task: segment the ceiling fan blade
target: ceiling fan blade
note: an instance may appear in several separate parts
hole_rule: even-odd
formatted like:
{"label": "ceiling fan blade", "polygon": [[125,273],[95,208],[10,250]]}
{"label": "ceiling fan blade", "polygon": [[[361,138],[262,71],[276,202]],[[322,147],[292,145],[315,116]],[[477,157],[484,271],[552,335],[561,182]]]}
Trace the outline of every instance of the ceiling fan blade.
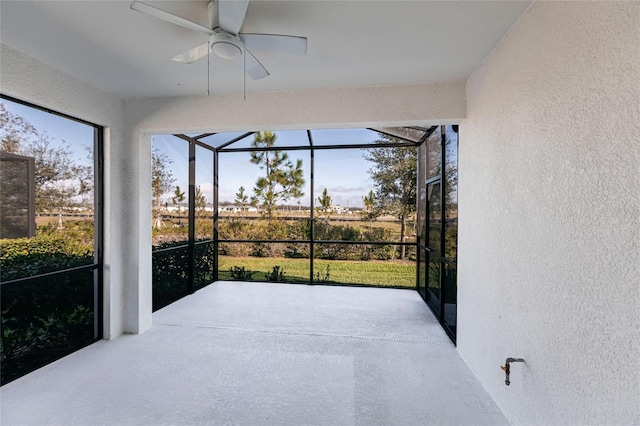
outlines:
{"label": "ceiling fan blade", "polygon": [[244,49],[245,55],[246,67],[245,72],[254,80],[262,79],[270,75],[266,69],[257,59],[253,54],[246,49]]}
{"label": "ceiling fan blade", "polygon": [[265,34],[253,34],[243,33],[239,35],[245,46],[254,49],[273,51],[289,54],[300,55],[306,55],[307,51],[307,38],[287,35]]}
{"label": "ceiling fan blade", "polygon": [[217,0],[218,4],[218,20],[220,28],[227,32],[237,35],[241,28],[244,20],[249,2],[248,0]]}
{"label": "ceiling fan blade", "polygon": [[181,17],[157,8],[138,1],[133,1],[130,7],[132,9],[162,20],[188,29],[210,35],[214,34],[213,30],[201,25]]}
{"label": "ceiling fan blade", "polygon": [[200,45],[176,56],[172,58],[173,61],[185,63],[189,64],[206,56],[211,52],[209,42]]}

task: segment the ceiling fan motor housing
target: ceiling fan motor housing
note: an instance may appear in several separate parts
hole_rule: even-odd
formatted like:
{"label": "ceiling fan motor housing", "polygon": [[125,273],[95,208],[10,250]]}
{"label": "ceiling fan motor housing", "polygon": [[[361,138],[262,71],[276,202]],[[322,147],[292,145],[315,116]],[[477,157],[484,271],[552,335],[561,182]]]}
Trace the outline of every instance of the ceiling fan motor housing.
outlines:
{"label": "ceiling fan motor housing", "polygon": [[215,33],[211,38],[210,43],[212,51],[218,56],[225,59],[234,59],[242,55],[243,49],[243,44],[239,37],[219,29],[215,29]]}

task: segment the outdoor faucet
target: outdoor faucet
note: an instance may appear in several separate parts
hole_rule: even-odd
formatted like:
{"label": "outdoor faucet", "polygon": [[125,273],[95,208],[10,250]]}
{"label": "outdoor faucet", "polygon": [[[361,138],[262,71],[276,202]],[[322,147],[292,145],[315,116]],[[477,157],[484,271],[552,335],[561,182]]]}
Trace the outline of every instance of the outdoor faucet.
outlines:
{"label": "outdoor faucet", "polygon": [[524,364],[525,360],[522,358],[514,358],[511,357],[507,358],[504,366],[501,366],[501,368],[506,374],[505,384],[508,386],[510,385],[509,374],[510,376],[510,363],[515,362],[523,362]]}

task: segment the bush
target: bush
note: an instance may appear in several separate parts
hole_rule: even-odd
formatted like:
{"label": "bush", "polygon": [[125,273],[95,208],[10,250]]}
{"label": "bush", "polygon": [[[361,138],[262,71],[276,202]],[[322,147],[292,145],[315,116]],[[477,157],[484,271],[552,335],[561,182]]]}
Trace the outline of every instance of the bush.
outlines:
{"label": "bush", "polygon": [[322,283],[326,283],[329,282],[330,276],[330,266],[331,265],[327,264],[323,273],[319,272],[321,271],[316,272],[314,279],[314,282]]}
{"label": "bush", "polygon": [[[2,364],[1,382],[5,383],[90,343],[94,338],[94,270],[81,270],[32,279],[26,282],[2,284],[0,298],[2,302],[2,348],[0,360]],[[2,282],[94,264],[94,252],[90,228],[83,224],[75,225],[61,234],[47,226],[39,228],[36,237],[0,240],[0,279]]]}
{"label": "bush", "polygon": [[253,273],[252,271],[247,270],[243,267],[234,266],[228,270],[231,274],[233,279],[235,280],[248,281],[252,279]]}
{"label": "bush", "polygon": [[196,290],[200,289],[210,284],[214,281],[214,243],[207,243],[203,244],[195,245],[195,250],[194,257],[195,255],[194,276],[194,285]]}
{"label": "bush", "polygon": [[307,243],[291,243],[286,245],[284,252],[284,257],[289,258],[308,258],[310,253],[310,245]]}
{"label": "bush", "polygon": [[[189,249],[186,241],[172,241],[158,244],[153,247],[152,262],[153,311],[157,310],[185,296],[190,293],[189,282]],[[194,250],[194,289],[198,290],[213,282],[214,274],[214,243],[204,243],[195,245]],[[173,250],[162,250],[173,248]]]}
{"label": "bush", "polygon": [[[306,240],[310,239],[312,222],[308,219],[289,221],[275,219],[270,222],[266,220],[253,220],[233,218],[228,220],[221,221],[219,227],[219,235],[221,239],[252,240],[303,240],[299,243],[283,243],[267,242],[245,243],[220,243],[220,255],[239,257],[249,256],[262,257],[308,258],[310,247]],[[356,245],[324,243],[317,243],[314,256],[321,259],[342,260],[387,260],[397,258],[399,252],[398,247],[392,244],[386,245],[374,245],[362,244]],[[371,242],[391,241],[398,238],[391,230],[377,227],[367,229],[349,225],[333,225],[324,221],[316,220],[314,234],[316,240]]]}
{"label": "bush", "polygon": [[7,239],[0,240],[0,281],[6,281],[33,276],[49,272],[57,271],[79,266],[90,265],[94,263],[94,254],[93,246],[79,242],[67,236],[54,233],[45,233],[29,238]]}
{"label": "bush", "polygon": [[1,382],[3,384],[57,359],[92,342],[94,337],[94,270],[81,270],[33,279],[25,282],[9,283],[0,286],[0,294],[2,305],[2,349],[0,359],[2,366]]}
{"label": "bush", "polygon": [[[188,247],[152,253],[152,300],[153,310],[155,311],[189,294],[189,288]],[[164,249],[185,244],[185,242],[174,242],[172,243],[164,243],[153,247],[156,249]]]}
{"label": "bush", "polygon": [[265,279],[268,281],[277,282],[281,282],[285,281],[285,272],[279,268],[281,267],[277,265],[273,266],[273,270],[269,273],[265,273]]}
{"label": "bush", "polygon": [[[395,246],[391,245],[383,245],[363,244],[353,245],[333,243],[317,243],[315,251],[315,258],[335,260],[386,260],[396,258]],[[348,226],[333,226],[319,223],[317,239],[321,239],[339,241],[369,241],[373,242],[384,241],[389,241],[393,238],[389,230],[378,228],[364,231]]]}

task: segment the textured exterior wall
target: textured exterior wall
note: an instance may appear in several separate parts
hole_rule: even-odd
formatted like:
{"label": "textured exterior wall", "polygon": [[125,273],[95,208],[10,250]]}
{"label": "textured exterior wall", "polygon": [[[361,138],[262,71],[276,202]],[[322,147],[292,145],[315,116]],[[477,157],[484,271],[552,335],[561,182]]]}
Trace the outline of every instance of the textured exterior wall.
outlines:
{"label": "textured exterior wall", "polygon": [[[459,190],[459,249],[458,350],[511,421],[516,424],[640,424],[640,2],[536,2],[467,82],[467,117],[460,125]],[[504,374],[499,368],[507,356],[524,357],[527,364],[513,364],[510,387],[504,385]]]}
{"label": "textured exterior wall", "polygon": [[131,101],[126,104],[127,118],[131,124],[144,132],[169,133],[193,133],[213,131],[263,130],[267,129],[280,130],[288,129],[361,127],[384,124],[389,126],[451,124],[459,123],[465,114],[465,84],[461,83],[387,87],[321,89],[279,92],[262,92],[248,93],[246,100],[238,94],[177,98],[165,98]]}
{"label": "textured exterior wall", "polygon": [[106,127],[104,149],[104,214],[105,233],[104,244],[104,289],[105,307],[104,338],[114,338],[125,332],[138,332],[138,321],[129,319],[122,314],[136,308],[128,305],[137,298],[138,268],[139,255],[137,241],[139,226],[131,212],[137,210],[138,189],[136,177],[139,157],[136,144],[127,143],[123,126],[123,102],[117,98],[99,91],[78,80],[4,45],[1,45],[0,91],[5,94],[44,107],[95,123]]}

